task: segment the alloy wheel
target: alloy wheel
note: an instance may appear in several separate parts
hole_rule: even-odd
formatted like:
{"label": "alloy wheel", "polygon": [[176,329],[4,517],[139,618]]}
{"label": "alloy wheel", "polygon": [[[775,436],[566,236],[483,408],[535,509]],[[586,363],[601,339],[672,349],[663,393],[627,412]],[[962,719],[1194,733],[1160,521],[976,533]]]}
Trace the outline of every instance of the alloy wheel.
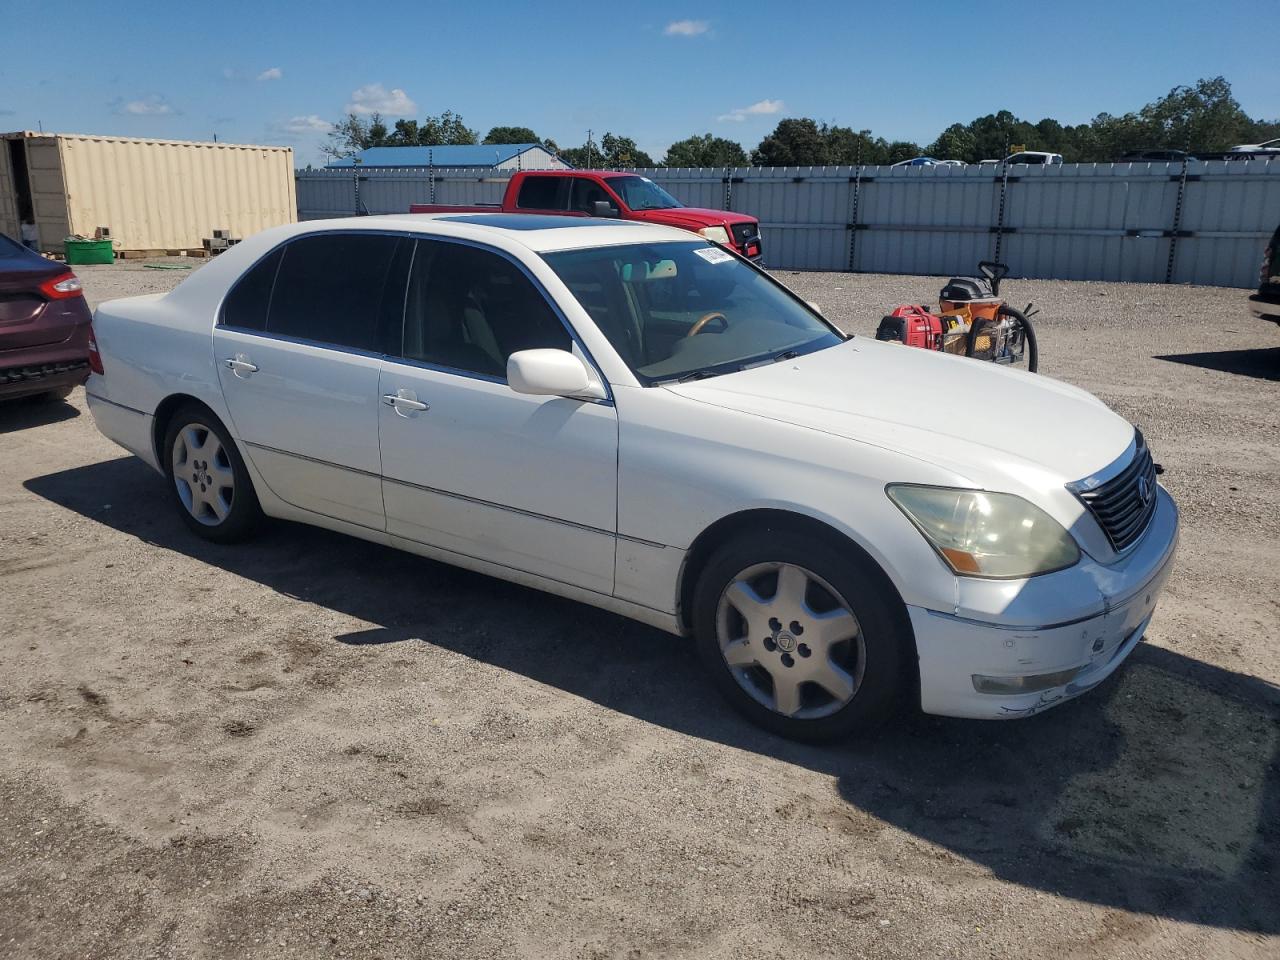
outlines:
{"label": "alloy wheel", "polygon": [[798,719],[815,719],[828,716],[845,707],[859,691],[865,668],[865,646],[858,621],[849,604],[824,579],[796,564],[773,562],[754,565],[740,572],[724,589],[717,608],[716,629],[721,653],[735,680],[755,701],[783,716]]}
{"label": "alloy wheel", "polygon": [[234,498],[234,471],[226,451],[215,433],[206,425],[193,422],[183,427],[176,436],[171,453],[172,476],[180,499],[192,517],[205,526],[217,526],[230,514]]}

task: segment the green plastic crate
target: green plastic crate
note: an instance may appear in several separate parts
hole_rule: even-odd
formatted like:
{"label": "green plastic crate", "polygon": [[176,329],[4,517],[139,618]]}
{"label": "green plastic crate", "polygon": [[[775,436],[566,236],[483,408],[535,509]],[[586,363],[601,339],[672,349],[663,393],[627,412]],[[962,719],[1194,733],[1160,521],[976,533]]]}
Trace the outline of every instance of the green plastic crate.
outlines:
{"label": "green plastic crate", "polygon": [[71,265],[98,264],[111,264],[114,259],[113,248],[111,239],[95,240],[87,240],[65,239],[64,244],[66,264]]}

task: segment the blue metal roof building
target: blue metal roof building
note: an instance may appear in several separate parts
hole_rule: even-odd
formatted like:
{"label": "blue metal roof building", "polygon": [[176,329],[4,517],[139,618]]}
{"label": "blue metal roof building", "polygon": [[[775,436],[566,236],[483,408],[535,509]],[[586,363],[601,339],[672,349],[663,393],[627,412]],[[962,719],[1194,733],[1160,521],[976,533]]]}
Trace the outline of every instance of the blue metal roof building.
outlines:
{"label": "blue metal roof building", "polygon": [[568,169],[569,165],[537,143],[521,144],[501,144],[373,147],[361,151],[353,157],[339,160],[327,164],[327,168],[372,167],[419,168],[434,167],[486,167],[498,170],[537,169]]}

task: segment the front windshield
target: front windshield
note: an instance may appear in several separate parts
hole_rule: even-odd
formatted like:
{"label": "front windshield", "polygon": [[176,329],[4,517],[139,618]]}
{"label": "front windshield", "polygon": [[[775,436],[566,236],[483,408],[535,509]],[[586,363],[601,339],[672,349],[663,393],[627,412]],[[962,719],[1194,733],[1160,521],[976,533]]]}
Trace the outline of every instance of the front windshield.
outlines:
{"label": "front windshield", "polygon": [[609,179],[608,184],[620,197],[627,207],[634,211],[677,208],[683,205],[663,189],[648,179],[638,176],[629,175]]}
{"label": "front windshield", "polygon": [[719,246],[701,241],[680,241],[550,253],[543,256],[640,380],[646,384],[705,377],[736,371],[748,366],[815,351],[842,342],[843,336],[772,279]]}

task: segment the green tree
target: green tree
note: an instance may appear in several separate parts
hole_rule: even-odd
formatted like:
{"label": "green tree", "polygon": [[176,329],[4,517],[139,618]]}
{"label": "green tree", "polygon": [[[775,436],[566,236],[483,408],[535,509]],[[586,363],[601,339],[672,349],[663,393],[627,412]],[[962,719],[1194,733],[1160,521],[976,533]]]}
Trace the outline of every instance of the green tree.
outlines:
{"label": "green tree", "polygon": [[606,132],[597,144],[590,140],[581,147],[558,150],[559,156],[568,163],[579,168],[606,168],[655,167],[652,157],[637,147],[634,139]]}
{"label": "green tree", "polygon": [[519,126],[495,126],[490,129],[481,142],[485,144],[501,145],[506,144],[539,144],[544,143],[533,130],[527,127]]}
{"label": "green tree", "polygon": [[475,145],[478,141],[478,133],[466,126],[461,115],[446,109],[441,115],[426,117],[418,127],[417,134],[417,145]]}
{"label": "green tree", "polygon": [[348,115],[334,124],[321,148],[323,154],[335,159],[341,159],[353,156],[362,150],[375,146],[385,145],[388,135],[387,129],[380,115],[374,112],[367,120],[352,113]]}
{"label": "green tree", "polygon": [[671,167],[726,167],[745,166],[748,162],[748,157],[741,145],[733,141],[707,133],[702,135],[695,135],[672,144],[668,149],[661,165]]}
{"label": "green tree", "polygon": [[972,132],[966,124],[954,123],[947,127],[932,144],[925,148],[926,154],[937,159],[954,159],[972,163],[978,149]]}
{"label": "green tree", "polygon": [[812,118],[786,118],[779,122],[772,133],[765,136],[752,154],[752,164],[759,166],[805,166],[826,164],[827,145],[823,129]]}

